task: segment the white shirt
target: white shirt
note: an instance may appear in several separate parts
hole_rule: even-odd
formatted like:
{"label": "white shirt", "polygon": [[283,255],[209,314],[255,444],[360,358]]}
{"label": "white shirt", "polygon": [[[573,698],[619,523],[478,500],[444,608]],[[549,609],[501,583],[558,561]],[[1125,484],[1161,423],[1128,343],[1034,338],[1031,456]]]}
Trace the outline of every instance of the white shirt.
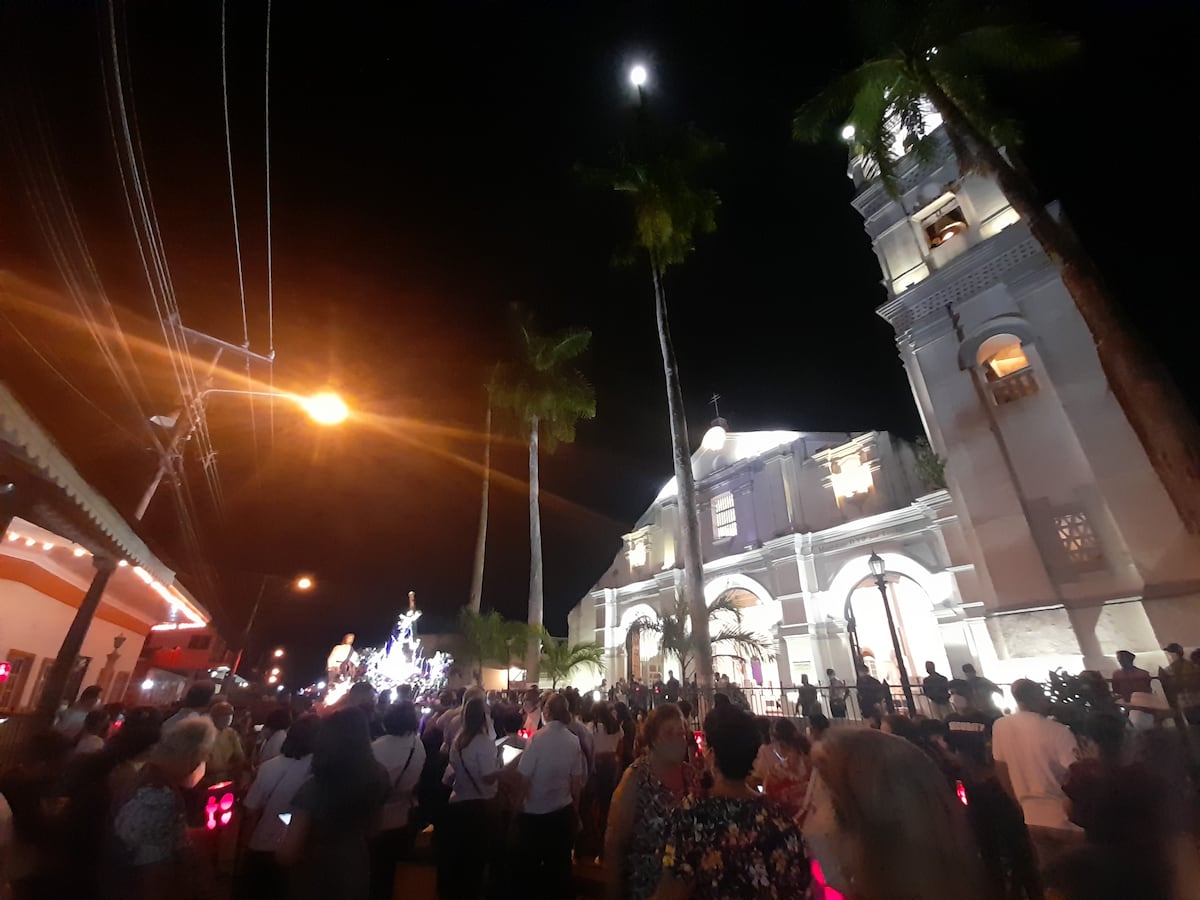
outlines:
{"label": "white shirt", "polygon": [[244,801],[245,808],[249,810],[261,810],[262,814],[249,841],[249,848],[258,851],[271,852],[277,849],[287,827],[279,818],[279,814],[291,812],[292,798],[311,775],[311,755],[298,759],[279,755],[263,763]]}
{"label": "white shirt", "polygon": [[391,787],[382,814],[380,826],[381,830],[390,830],[403,827],[408,824],[409,816],[413,803],[413,793],[418,782],[426,759],[425,747],[416,733],[402,736],[385,735],[373,741],[372,750],[376,759],[387,769]]}
{"label": "white shirt", "polygon": [[599,723],[592,723],[591,730],[594,747],[594,754],[597,756],[608,753],[617,753],[623,734],[619,726],[616,732],[609,734],[605,726]]}
{"label": "white shirt", "polygon": [[281,754],[283,744],[287,737],[288,729],[280,729],[273,732],[264,743],[261,749],[259,759],[261,764]]}
{"label": "white shirt", "polygon": [[328,657],[327,662],[327,669],[339,669],[342,663],[349,659],[351,663],[357,664],[359,660],[359,656],[351,644],[338,644],[333,648]]}
{"label": "white shirt", "polygon": [[530,780],[530,788],[524,804],[524,812],[531,814],[546,814],[562,809],[573,802],[572,786],[582,781],[586,768],[583,751],[578,738],[561,722],[551,721],[533,735],[527,748],[518,761],[518,772]]}
{"label": "white shirt", "polygon": [[74,754],[87,754],[97,752],[104,749],[105,743],[105,739],[95,734],[88,733],[83,735],[76,744],[74,750]]}
{"label": "white shirt", "polygon": [[450,749],[450,768],[453,772],[454,786],[449,802],[453,803],[478,799],[491,799],[496,795],[497,785],[495,781],[488,783],[484,777],[498,770],[497,748],[489,733],[482,733],[475,736],[461,753],[456,742]]}
{"label": "white shirt", "polygon": [[1020,711],[995,721],[993,725],[993,755],[996,761],[1005,763],[1027,825],[1072,830],[1079,830],[1067,819],[1062,788],[1069,766],[1079,758],[1076,738],[1066,726],[1033,712]]}

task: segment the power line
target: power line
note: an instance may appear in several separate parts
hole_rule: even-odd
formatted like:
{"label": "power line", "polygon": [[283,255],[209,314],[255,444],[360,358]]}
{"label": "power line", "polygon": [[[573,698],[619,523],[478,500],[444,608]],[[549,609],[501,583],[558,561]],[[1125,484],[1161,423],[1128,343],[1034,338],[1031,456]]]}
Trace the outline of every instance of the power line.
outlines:
{"label": "power line", "polygon": [[[273,365],[275,352],[274,340],[273,305],[273,255],[272,232],[271,165],[270,120],[270,48],[271,26],[271,0],[267,0],[266,18],[264,96],[266,213],[266,248],[268,327],[268,354],[272,361],[268,369],[269,391],[274,394],[273,373]],[[270,430],[270,440],[273,449],[275,433],[275,405],[273,395],[269,402]]]}
{"label": "power line", "polygon": [[[244,275],[232,155],[227,66],[227,1],[222,0],[221,9],[221,59],[222,93],[227,161],[231,206],[243,330],[243,346],[248,350],[250,345]],[[256,467],[258,459],[257,432],[254,405],[252,396],[249,400],[252,439]],[[247,357],[245,364],[248,390],[253,390],[253,380],[251,372],[250,361]]]}

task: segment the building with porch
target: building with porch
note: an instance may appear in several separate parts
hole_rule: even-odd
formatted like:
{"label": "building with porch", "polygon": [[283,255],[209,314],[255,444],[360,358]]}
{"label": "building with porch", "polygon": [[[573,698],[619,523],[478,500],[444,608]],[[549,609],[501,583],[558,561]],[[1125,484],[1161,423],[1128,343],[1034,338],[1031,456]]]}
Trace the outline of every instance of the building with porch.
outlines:
{"label": "building with porch", "polygon": [[80,476],[47,434],[4,385],[0,383],[0,658],[13,666],[8,679],[0,685],[0,711],[52,710],[61,699],[71,700],[86,686],[98,683],[107,702],[128,697],[142,703],[159,698],[139,696],[140,682],[130,688],[131,675],[148,636],[154,631],[199,632],[206,629],[211,618],[114,508]]}

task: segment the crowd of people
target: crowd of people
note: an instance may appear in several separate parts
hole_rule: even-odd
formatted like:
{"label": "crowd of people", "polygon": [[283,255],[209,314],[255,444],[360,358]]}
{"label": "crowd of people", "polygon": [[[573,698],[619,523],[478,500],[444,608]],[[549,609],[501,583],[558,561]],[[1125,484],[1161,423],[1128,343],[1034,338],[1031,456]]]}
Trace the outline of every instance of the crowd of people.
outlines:
{"label": "crowd of people", "polygon": [[954,689],[930,664],[924,691],[938,715],[911,717],[888,712],[860,679],[875,727],[840,722],[801,686],[802,717],[755,717],[722,682],[698,729],[686,687],[669,676],[661,698],[620,683],[611,690],[490,694],[477,686],[428,698],[378,696],[368,683],[355,684],[335,706],[318,712],[284,705],[254,714],[215,697],[212,684],[195,684],[176,711],[104,708],[90,689],[59,717],[55,729],[32,737],[18,766],[0,775],[0,881],[16,900],[48,898],[335,898],[377,900],[405,895],[399,864],[413,856],[418,834],[429,833],[440,898],[573,897],[580,868],[590,866],[611,899],[732,898],[1082,900],[1191,897],[1199,882],[1192,769],[1176,728],[1134,730],[1123,716],[1099,711],[1073,730],[1057,720],[1042,685],[1021,680],[1010,687],[1017,709],[1001,716],[986,678]]}

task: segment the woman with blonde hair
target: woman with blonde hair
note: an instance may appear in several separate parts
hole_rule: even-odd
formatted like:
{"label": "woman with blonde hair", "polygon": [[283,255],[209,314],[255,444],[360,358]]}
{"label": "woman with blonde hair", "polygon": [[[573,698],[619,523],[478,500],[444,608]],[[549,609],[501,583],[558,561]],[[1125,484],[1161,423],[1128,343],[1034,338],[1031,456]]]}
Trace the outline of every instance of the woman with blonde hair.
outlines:
{"label": "woman with blonde hair", "polygon": [[933,761],[904,739],[870,729],[833,730],[813,749],[815,767],[803,831],[811,855],[818,861],[824,882],[851,900],[941,900],[952,897],[987,898],[993,896],[983,879],[981,860],[961,804]]}

